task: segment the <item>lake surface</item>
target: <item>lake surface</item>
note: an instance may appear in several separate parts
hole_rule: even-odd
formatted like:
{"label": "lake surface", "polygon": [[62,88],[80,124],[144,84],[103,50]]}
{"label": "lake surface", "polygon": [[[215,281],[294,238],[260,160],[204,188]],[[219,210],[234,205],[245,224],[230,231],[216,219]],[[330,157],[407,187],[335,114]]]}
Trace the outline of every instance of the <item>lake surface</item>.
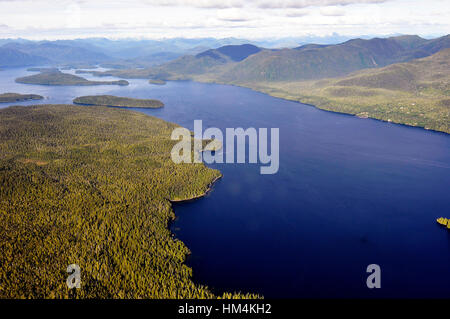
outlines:
{"label": "lake surface", "polygon": [[[435,222],[438,217],[450,217],[450,135],[323,111],[313,107],[279,99],[239,87],[189,82],[169,82],[164,86],[151,85],[145,80],[129,80],[131,86],[53,87],[13,83],[16,77],[31,74],[23,69],[0,70],[0,92],[34,93],[44,95],[46,100],[17,103],[13,104],[70,103],[77,95],[108,94],[141,98],[156,98],[166,103],[163,109],[140,111],[193,129],[193,120],[202,119],[204,127],[280,128],[280,169],[277,175],[259,175],[259,164],[215,164],[209,166],[219,169],[224,175],[205,198],[173,206],[178,219],[171,228],[179,239],[184,241],[192,253],[187,262],[193,268],[195,281],[209,286],[214,292],[233,291],[260,293],[267,297],[363,297],[450,297],[450,232]],[[366,286],[368,264],[378,264],[381,268],[381,289],[370,290]],[[88,75],[82,75],[90,79],[99,79]]]}

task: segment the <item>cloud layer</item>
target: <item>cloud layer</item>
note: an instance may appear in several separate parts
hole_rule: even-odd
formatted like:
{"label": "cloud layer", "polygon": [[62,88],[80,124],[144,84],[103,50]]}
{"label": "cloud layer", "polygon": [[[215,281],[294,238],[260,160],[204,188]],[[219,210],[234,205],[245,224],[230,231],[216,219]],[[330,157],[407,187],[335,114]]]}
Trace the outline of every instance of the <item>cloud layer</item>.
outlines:
{"label": "cloud layer", "polygon": [[175,37],[237,37],[250,38],[281,37],[311,35],[326,35],[335,32],[351,36],[369,34],[416,33],[421,35],[450,33],[450,1],[444,0],[252,0],[123,0],[0,0],[0,37],[57,38],[89,37],[94,36],[121,37],[148,37],[152,38]]}

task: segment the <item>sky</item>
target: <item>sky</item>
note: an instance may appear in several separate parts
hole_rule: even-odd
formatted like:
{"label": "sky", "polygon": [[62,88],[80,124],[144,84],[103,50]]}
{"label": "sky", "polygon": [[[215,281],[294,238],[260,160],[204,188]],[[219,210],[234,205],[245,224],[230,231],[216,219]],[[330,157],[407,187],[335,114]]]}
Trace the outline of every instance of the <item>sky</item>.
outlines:
{"label": "sky", "polygon": [[205,37],[224,38],[231,37],[253,39],[313,36],[326,36],[336,33],[347,36],[407,34],[416,34],[426,37],[450,34],[450,0],[245,0],[128,0],[124,1],[112,0],[0,0],[0,38],[26,38],[35,40],[97,37],[120,38],[150,38],[155,39],[181,37],[188,38],[198,38]]}

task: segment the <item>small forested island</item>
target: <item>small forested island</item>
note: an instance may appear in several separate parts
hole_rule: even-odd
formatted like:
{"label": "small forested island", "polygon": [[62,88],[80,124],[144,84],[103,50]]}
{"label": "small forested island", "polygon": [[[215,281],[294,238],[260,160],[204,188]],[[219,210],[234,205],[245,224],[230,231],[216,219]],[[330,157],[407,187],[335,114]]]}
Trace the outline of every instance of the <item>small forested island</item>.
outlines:
{"label": "small forested island", "polygon": [[87,105],[106,106],[119,107],[142,108],[160,108],[164,106],[164,103],[158,100],[152,99],[140,99],[114,96],[110,95],[97,95],[95,96],[84,96],[75,98],[73,101],[74,104]]}
{"label": "small forested island", "polygon": [[450,219],[444,218],[445,217],[441,217],[437,219],[437,222],[442,225],[448,227],[446,228],[450,229]]}
{"label": "small forested island", "polygon": [[[194,198],[205,194],[210,184],[221,175],[219,171],[207,167],[203,164],[175,164],[171,159],[171,151],[176,142],[171,140],[171,132],[178,126],[138,112],[116,108],[67,105],[41,105],[28,107],[16,106],[0,110],[0,277],[1,283],[0,298],[217,298],[208,288],[192,282],[192,269],[184,263],[188,249],[184,243],[172,236],[167,224],[175,218],[170,200]],[[81,268],[81,288],[69,290],[66,285],[67,268],[72,263]],[[257,297],[258,296],[226,293],[219,296],[229,298]]]}
{"label": "small forested island", "polygon": [[30,84],[49,85],[73,85],[77,86],[100,85],[119,85],[124,86],[129,85],[129,82],[125,80],[111,81],[91,81],[81,77],[75,75],[64,73],[59,71],[51,72],[46,71],[38,74],[17,78],[15,81],[18,83]]}
{"label": "small forested island", "polygon": [[151,84],[158,85],[165,85],[166,83],[166,81],[158,79],[153,79],[149,80],[150,85]]}
{"label": "small forested island", "polygon": [[0,103],[5,103],[18,102],[30,100],[40,100],[44,98],[44,97],[39,95],[33,94],[28,94],[8,93],[2,93],[4,94],[0,94]]}

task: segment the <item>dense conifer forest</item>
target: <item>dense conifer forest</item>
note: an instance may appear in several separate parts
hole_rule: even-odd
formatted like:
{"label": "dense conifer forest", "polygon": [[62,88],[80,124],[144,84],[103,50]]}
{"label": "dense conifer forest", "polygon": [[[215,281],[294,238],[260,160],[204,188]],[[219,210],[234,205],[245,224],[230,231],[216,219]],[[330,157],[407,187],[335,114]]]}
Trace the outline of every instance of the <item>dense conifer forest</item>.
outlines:
{"label": "dense conifer forest", "polygon": [[[174,164],[170,158],[170,151],[176,142],[169,138],[176,125],[139,113],[121,109],[64,105],[42,105],[27,107],[11,107],[0,110],[0,298],[216,298],[208,288],[192,282],[192,269],[183,263],[189,249],[168,230],[168,222],[175,218],[169,201],[202,195],[221,173],[200,164]],[[81,288],[69,290],[66,284],[67,266],[76,263],[81,269]],[[252,295],[225,293],[221,297],[229,298],[256,297]]]}

